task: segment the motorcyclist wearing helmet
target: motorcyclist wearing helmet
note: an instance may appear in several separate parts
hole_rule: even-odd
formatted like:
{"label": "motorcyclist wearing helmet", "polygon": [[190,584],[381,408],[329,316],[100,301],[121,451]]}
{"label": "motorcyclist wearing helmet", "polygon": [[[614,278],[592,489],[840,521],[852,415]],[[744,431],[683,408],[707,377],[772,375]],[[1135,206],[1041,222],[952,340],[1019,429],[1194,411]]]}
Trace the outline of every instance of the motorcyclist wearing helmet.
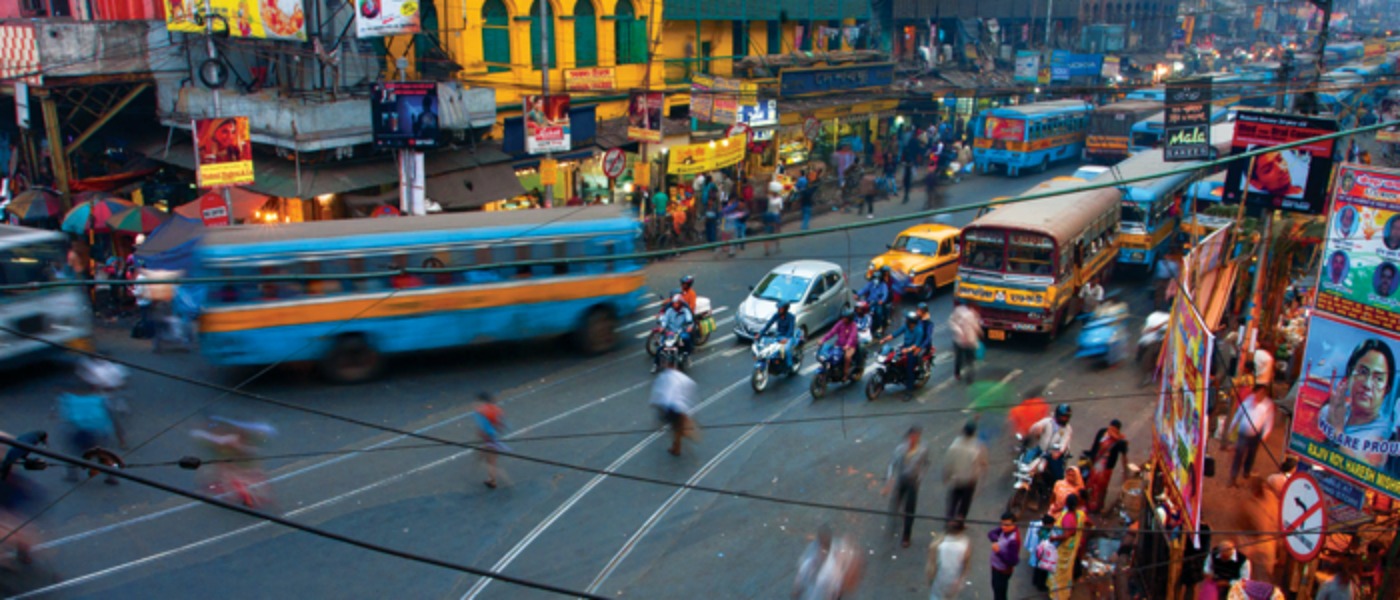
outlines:
{"label": "motorcyclist wearing helmet", "polygon": [[934,352],[933,339],[934,323],[931,317],[931,313],[927,302],[919,302],[916,311],[920,318],[922,326],[924,330],[924,338],[921,344],[924,352]]}
{"label": "motorcyclist wearing helmet", "polygon": [[777,311],[760,331],[756,339],[762,339],[767,335],[770,329],[774,329],[774,335],[784,344],[783,357],[789,370],[792,366],[792,357],[798,342],[795,316],[791,314],[789,301],[780,301],[777,305]]}
{"label": "motorcyclist wearing helmet", "polygon": [[693,287],[695,279],[693,275],[685,275],[680,280],[680,293],[692,313],[695,314],[697,303],[697,294]]}
{"label": "motorcyclist wearing helmet", "polygon": [[1071,444],[1072,430],[1070,423],[1073,408],[1063,403],[1056,406],[1052,415],[1044,418],[1032,426],[1028,433],[1036,438],[1041,452],[1047,458],[1046,473],[1049,481],[1059,481],[1064,475],[1065,455]]}
{"label": "motorcyclist wearing helmet", "polygon": [[892,291],[890,279],[890,267],[882,266],[862,288],[857,294],[858,299],[868,302],[873,312],[874,324],[885,324],[888,319],[888,308],[891,301]]}
{"label": "motorcyclist wearing helmet", "polygon": [[881,343],[885,343],[896,337],[902,336],[902,343],[899,353],[904,361],[906,381],[910,386],[911,393],[914,379],[914,369],[923,348],[924,340],[927,336],[923,322],[916,311],[908,311],[905,316],[905,322],[900,328],[882,338]]}
{"label": "motorcyclist wearing helmet", "polygon": [[842,308],[840,319],[820,341],[823,345],[834,336],[837,345],[842,351],[844,356],[842,380],[849,379],[852,360],[859,346],[859,329],[855,317],[855,310],[850,307]]}
{"label": "motorcyclist wearing helmet", "polygon": [[[679,332],[683,350],[687,353],[692,352],[691,341],[695,323],[692,312],[686,304],[682,294],[676,293],[671,296],[670,302],[660,316],[659,323],[663,330],[667,332]],[[653,373],[659,368],[661,352],[657,352],[654,358]]]}

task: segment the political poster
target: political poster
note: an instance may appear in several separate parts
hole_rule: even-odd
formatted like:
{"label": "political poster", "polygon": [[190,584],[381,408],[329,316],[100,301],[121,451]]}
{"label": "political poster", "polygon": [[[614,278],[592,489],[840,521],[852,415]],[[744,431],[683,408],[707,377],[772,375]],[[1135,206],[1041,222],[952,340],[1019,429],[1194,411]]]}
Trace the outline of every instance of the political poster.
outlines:
{"label": "political poster", "polygon": [[193,121],[197,183],[201,188],[215,188],[250,184],[254,182],[254,169],[249,126],[247,117],[223,117],[221,118],[200,119]]}
{"label": "political poster", "polygon": [[376,146],[387,148],[432,148],[437,146],[440,130],[440,103],[438,97],[438,88],[436,82],[377,82],[372,85],[371,104],[371,115],[373,135]]}
{"label": "political poster", "polygon": [[[226,34],[230,37],[306,41],[304,0],[163,0],[168,31],[203,34],[207,31],[203,15],[207,12],[214,14],[212,26],[215,35]],[[206,12],[206,1],[210,8]]]}
{"label": "political poster", "polygon": [[526,151],[531,154],[540,154],[550,152],[563,152],[571,149],[570,96],[566,95],[539,96],[527,94],[524,98],[525,113],[523,121],[526,129]]}
{"label": "political poster", "polygon": [[1206,437],[1208,432],[1207,409],[1209,386],[1209,375],[1213,335],[1188,299],[1179,295],[1173,306],[1163,351],[1164,355],[1162,385],[1154,418],[1155,430],[1154,453],[1162,462],[1174,503],[1182,509],[1185,521],[1193,529],[1199,526]]}
{"label": "political poster", "polygon": [[1211,78],[1197,78],[1195,79],[1170,81],[1166,83],[1165,100],[1163,160],[1168,162],[1202,160],[1208,160],[1213,149],[1210,138],[1211,124]]}
{"label": "political poster", "polygon": [[707,172],[737,164],[744,159],[746,148],[746,135],[741,133],[723,139],[670,148],[667,173],[673,175],[693,175]]}
{"label": "political poster", "polygon": [[353,0],[352,4],[355,8],[356,33],[358,38],[368,38],[417,33],[421,32],[420,2],[416,0]]}
{"label": "political poster", "polygon": [[[1310,214],[1321,214],[1326,203],[1326,194],[1335,144],[1334,140],[1325,140],[1294,148],[1261,154],[1250,160],[1237,160],[1230,164],[1221,200],[1228,204],[1243,202],[1266,209],[1279,209]],[[1338,131],[1336,120],[1263,112],[1238,111],[1231,153],[1236,155],[1250,151],[1327,134]]]}
{"label": "political poster", "polygon": [[1396,293],[1400,280],[1400,172],[1345,165],[1337,173],[1316,303],[1319,310],[1389,331],[1400,332],[1400,294]]}
{"label": "political poster", "polygon": [[629,140],[655,143],[663,141],[663,133],[662,126],[664,110],[664,96],[663,92],[639,91],[633,91],[629,99],[628,124],[627,135]]}

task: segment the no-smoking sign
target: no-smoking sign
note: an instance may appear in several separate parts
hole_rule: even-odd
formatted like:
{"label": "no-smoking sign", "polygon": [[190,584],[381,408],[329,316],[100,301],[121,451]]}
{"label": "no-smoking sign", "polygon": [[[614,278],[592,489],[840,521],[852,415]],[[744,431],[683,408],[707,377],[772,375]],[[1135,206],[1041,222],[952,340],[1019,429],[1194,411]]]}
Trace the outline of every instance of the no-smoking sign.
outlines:
{"label": "no-smoking sign", "polygon": [[1284,538],[1286,549],[1298,561],[1310,561],[1318,555],[1321,549],[1327,523],[1327,518],[1322,492],[1316,480],[1305,473],[1300,472],[1294,474],[1284,486],[1279,513],[1280,517],[1280,531],[1288,533]]}
{"label": "no-smoking sign", "polygon": [[621,149],[617,148],[611,148],[604,155],[602,163],[602,169],[605,175],[611,179],[616,179],[621,175],[626,165],[626,160],[625,155]]}

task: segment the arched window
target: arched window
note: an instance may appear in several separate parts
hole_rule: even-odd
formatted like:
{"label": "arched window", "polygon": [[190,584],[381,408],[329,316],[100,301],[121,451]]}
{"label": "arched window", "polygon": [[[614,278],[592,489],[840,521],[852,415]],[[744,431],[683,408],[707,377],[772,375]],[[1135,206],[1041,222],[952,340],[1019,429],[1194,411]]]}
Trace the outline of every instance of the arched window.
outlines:
{"label": "arched window", "polygon": [[592,67],[598,65],[597,46],[597,22],[595,10],[591,0],[577,0],[574,6],[574,28],[575,62],[576,67]]}
{"label": "arched window", "polygon": [[552,67],[559,63],[559,53],[554,52],[554,40],[559,34],[554,26],[554,7],[550,5],[549,18],[549,35],[545,36],[545,24],[539,20],[539,6],[540,0],[535,0],[529,7],[529,62],[536,70],[543,66],[542,57],[546,54],[540,51],[539,39],[544,39],[550,45],[545,47],[549,52],[549,66]]}
{"label": "arched window", "polygon": [[645,64],[647,55],[647,22],[645,18],[638,19],[631,0],[617,0],[615,12],[615,40],[617,56],[617,64]]}
{"label": "arched window", "polygon": [[504,72],[509,70],[511,65],[511,57],[509,27],[510,16],[502,0],[486,0],[482,10],[483,26],[482,34],[483,56],[489,72]]}

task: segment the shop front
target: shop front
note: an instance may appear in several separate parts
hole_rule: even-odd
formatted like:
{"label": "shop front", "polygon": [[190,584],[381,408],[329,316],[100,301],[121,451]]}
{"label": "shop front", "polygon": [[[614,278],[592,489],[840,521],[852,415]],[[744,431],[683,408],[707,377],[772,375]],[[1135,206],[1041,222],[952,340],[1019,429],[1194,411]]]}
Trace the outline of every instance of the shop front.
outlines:
{"label": "shop front", "polygon": [[834,152],[843,146],[872,164],[875,150],[893,139],[891,132],[898,117],[899,100],[895,98],[857,101],[841,98],[815,98],[779,101],[779,124],[770,157],[764,157],[762,166],[770,173],[780,163],[786,171],[801,168],[815,161],[827,163]]}

